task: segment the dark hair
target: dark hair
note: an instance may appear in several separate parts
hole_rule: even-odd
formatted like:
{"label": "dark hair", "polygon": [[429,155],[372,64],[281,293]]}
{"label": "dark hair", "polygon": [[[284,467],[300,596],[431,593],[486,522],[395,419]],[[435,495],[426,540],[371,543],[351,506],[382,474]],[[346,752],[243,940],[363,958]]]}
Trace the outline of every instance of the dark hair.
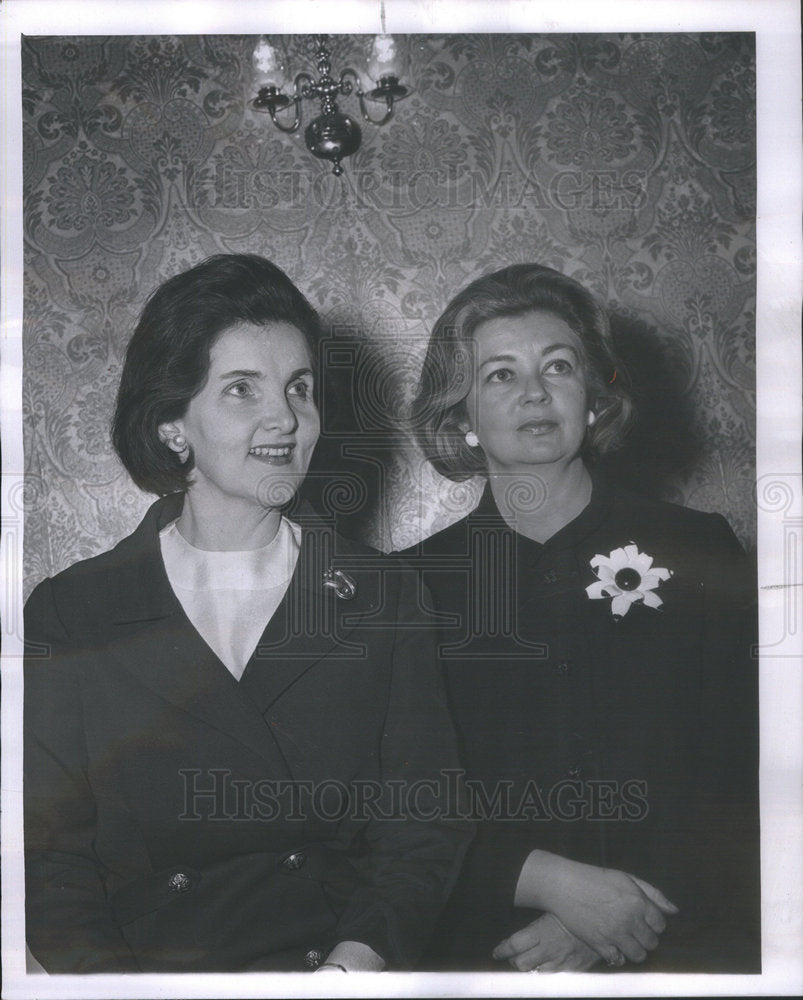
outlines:
{"label": "dark hair", "polygon": [[584,350],[583,364],[591,405],[598,419],[587,432],[582,451],[591,458],[619,445],[633,408],[621,364],[615,357],[606,312],[580,283],[550,268],[536,264],[516,264],[475,280],[451,300],[432,330],[411,415],[418,444],[439,473],[458,482],[488,471],[481,448],[469,448],[464,439],[467,417],[465,401],[473,382],[472,352],[464,347],[482,322],[500,317],[515,316],[538,310],[548,311],[566,322],[580,339]]}
{"label": "dark hair", "polygon": [[306,338],[314,367],[320,333],[318,314],[281,269],[262,257],[248,254],[220,255],[213,256],[164,282],[148,299],[127,349],[112,425],[112,443],[134,482],[144,490],[161,495],[187,489],[193,464],[192,452],[185,463],[159,439],[159,425],[184,416],[190,401],[203,388],[208,375],[211,347],[221,333],[240,321],[260,325],[284,321],[294,325]]}

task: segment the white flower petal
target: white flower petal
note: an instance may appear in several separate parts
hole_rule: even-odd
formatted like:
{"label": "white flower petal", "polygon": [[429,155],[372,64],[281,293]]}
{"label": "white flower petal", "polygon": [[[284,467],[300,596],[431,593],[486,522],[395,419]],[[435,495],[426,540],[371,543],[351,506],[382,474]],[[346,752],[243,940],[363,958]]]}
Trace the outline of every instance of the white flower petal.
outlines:
{"label": "white flower petal", "polygon": [[632,602],[631,598],[629,594],[621,594],[613,598],[611,608],[612,614],[616,616],[624,617],[629,610]]}
{"label": "white flower petal", "polygon": [[611,552],[610,559],[610,563],[614,570],[617,571],[629,565],[629,561],[625,548],[617,548]]}
{"label": "white flower petal", "polygon": [[643,575],[649,571],[653,561],[651,557],[644,553],[636,552],[635,556],[631,557],[631,566],[639,571],[639,573]]}
{"label": "white flower petal", "polygon": [[644,604],[649,607],[654,608],[659,608],[663,603],[662,599],[656,594],[651,591],[644,594]]}
{"label": "white flower petal", "polygon": [[596,554],[590,561],[590,565],[598,572],[602,569],[612,571],[612,569],[610,557],[600,554]]}

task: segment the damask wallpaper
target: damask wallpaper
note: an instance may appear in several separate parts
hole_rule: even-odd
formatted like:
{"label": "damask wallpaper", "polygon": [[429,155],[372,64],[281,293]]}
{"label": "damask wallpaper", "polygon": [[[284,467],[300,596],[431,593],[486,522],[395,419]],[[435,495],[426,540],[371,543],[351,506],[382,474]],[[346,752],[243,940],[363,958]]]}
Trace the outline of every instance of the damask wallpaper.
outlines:
{"label": "damask wallpaper", "polygon": [[[412,90],[383,129],[364,124],[362,147],[338,178],[305,150],[302,133],[285,136],[247,105],[253,36],[27,38],[23,49],[25,282],[24,409],[26,468],[25,594],[39,579],[109,547],[133,528],[151,499],[133,486],[110,449],[108,425],[126,343],[145,299],[161,281],[216,252],[258,252],[280,264],[319,308],[327,324],[324,434],[311,470],[310,495],[347,530],[382,549],[403,547],[465,514],[477,500],[481,484],[442,481],[421,459],[405,421],[431,324],[454,293],[478,275],[514,262],[539,261],[571,274],[604,300],[638,393],[639,423],[624,449],[609,464],[624,483],[641,491],[726,515],[747,547],[754,545],[755,66],[752,34],[544,35],[405,36]],[[334,68],[365,63],[369,36],[331,36]],[[275,36],[294,70],[314,70],[307,36]],[[341,109],[356,115],[356,102],[343,98]]]}

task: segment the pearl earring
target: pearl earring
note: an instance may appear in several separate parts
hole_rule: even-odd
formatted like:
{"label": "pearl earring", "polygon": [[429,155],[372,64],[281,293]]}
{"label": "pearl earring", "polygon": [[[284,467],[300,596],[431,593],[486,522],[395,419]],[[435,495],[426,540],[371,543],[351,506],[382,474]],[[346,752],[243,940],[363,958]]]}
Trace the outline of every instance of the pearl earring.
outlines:
{"label": "pearl earring", "polygon": [[476,433],[470,430],[465,433],[465,441],[468,446],[472,448],[478,447],[480,443]]}
{"label": "pearl earring", "polygon": [[596,415],[593,411],[589,411],[587,418],[587,423],[588,427],[592,427],[596,421]]}
{"label": "pearl earring", "polygon": [[171,439],[171,444],[174,450],[180,453],[185,453],[188,449],[188,445],[185,437],[180,434],[176,434]]}

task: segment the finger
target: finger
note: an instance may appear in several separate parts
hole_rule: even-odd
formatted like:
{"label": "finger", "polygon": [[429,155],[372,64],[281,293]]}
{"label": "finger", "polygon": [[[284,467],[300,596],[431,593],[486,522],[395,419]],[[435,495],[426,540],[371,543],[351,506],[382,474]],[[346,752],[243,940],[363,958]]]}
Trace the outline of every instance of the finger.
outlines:
{"label": "finger", "polygon": [[546,973],[562,971],[560,967],[562,963],[558,961],[548,961],[539,964],[529,971],[540,973]]}
{"label": "finger", "polygon": [[517,971],[526,972],[533,971],[541,966],[545,961],[551,960],[553,956],[545,953],[544,949],[540,948],[533,948],[508,959],[508,964]]}
{"label": "finger", "polygon": [[573,951],[562,958],[558,958],[541,962],[534,971],[546,973],[571,971],[578,972],[588,971],[600,960],[596,954],[584,949],[580,951]]}
{"label": "finger", "polygon": [[633,935],[637,942],[647,951],[651,951],[658,947],[659,941],[658,936],[653,932],[649,926],[645,923],[634,928]]}
{"label": "finger", "polygon": [[540,943],[540,938],[534,937],[532,931],[528,932],[527,928],[515,933],[498,944],[494,949],[492,953],[493,958],[499,960],[511,959],[533,948],[537,947]]}
{"label": "finger", "polygon": [[635,937],[626,937],[621,941],[619,946],[626,959],[635,963],[641,963],[647,958],[647,952],[638,941]]}
{"label": "finger", "polygon": [[596,949],[599,955],[608,966],[615,967],[623,965],[626,960],[624,955],[619,948],[611,945],[605,945]]}
{"label": "finger", "polygon": [[662,913],[656,907],[649,907],[644,915],[644,919],[654,933],[661,934],[666,928],[666,921]]}
{"label": "finger", "polygon": [[671,914],[675,914],[679,912],[679,908],[674,904],[659,890],[647,882],[635,876],[630,875],[631,879],[635,882],[648,898],[661,910],[665,913]]}

